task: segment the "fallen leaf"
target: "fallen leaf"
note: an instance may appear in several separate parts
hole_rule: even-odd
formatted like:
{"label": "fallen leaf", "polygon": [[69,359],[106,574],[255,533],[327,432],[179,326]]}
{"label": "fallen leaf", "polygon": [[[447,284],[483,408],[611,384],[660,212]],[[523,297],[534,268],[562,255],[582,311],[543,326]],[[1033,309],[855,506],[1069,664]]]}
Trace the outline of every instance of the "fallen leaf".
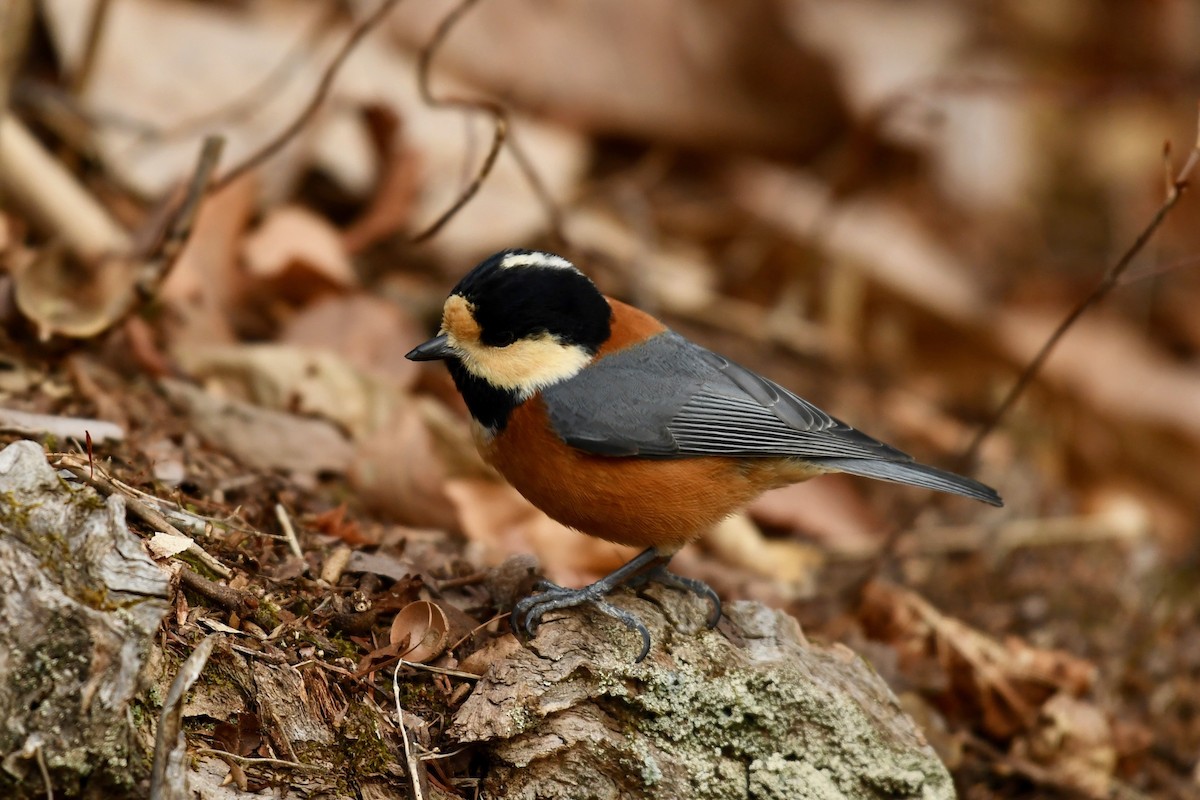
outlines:
{"label": "fallen leaf", "polygon": [[408,605],[399,612],[394,619],[390,629],[389,642],[404,660],[419,663],[426,663],[441,654],[449,643],[448,638],[449,624],[444,611],[434,602],[419,600]]}
{"label": "fallen leaf", "polygon": [[156,558],[166,559],[177,555],[189,549],[194,543],[192,539],[186,536],[162,532],[156,532],[147,545]]}
{"label": "fallen leaf", "polygon": [[1042,706],[1034,729],[1013,743],[1012,755],[1038,764],[1049,770],[1058,783],[1073,787],[1088,797],[1109,798],[1117,763],[1117,754],[1112,728],[1105,714],[1094,705],[1065,692],[1060,692],[1052,697]]}
{"label": "fallen leaf", "polygon": [[900,670],[909,676],[924,675],[926,686],[934,686],[928,675],[941,675],[937,704],[948,715],[978,726],[993,738],[1009,739],[1037,725],[1038,712],[1051,697],[1061,692],[1078,698],[1095,683],[1097,671],[1093,664],[1063,651],[1036,648],[1013,636],[1000,643],[960,621],[942,614],[914,592],[876,579],[865,588],[859,615],[867,635],[891,645],[898,653]]}
{"label": "fallen leaf", "polygon": [[454,416],[441,404],[427,397],[407,396],[397,403],[390,418],[372,435],[357,444],[353,465],[348,478],[355,492],[367,508],[407,525],[452,530],[458,528],[458,515],[443,489],[449,479],[465,476],[479,477],[490,473],[483,463],[462,420]]}
{"label": "fallen leaf", "polygon": [[269,212],[262,224],[245,238],[242,248],[244,262],[250,279],[266,283],[267,293],[300,305],[326,293],[347,289],[357,284],[357,277],[352,268],[340,234],[329,221],[309,210],[298,206],[283,206]]}
{"label": "fallen leaf", "polygon": [[239,401],[219,398],[199,388],[178,380],[162,380],[159,385],[174,404],[186,412],[195,431],[216,446],[233,455],[249,468],[267,470],[280,469],[300,473],[345,472],[351,465],[354,455],[350,443],[329,423],[263,408]]}
{"label": "fallen leaf", "polygon": [[418,379],[421,366],[404,358],[408,343],[418,343],[426,333],[425,329],[394,303],[367,294],[350,294],[324,297],[306,306],[287,321],[279,337],[280,343],[298,346],[307,350],[322,350],[336,353],[348,363],[367,375],[387,381],[389,391],[401,392],[410,389]]}
{"label": "fallen leaf", "polygon": [[832,475],[767,492],[754,501],[748,509],[750,516],[761,525],[791,531],[817,542],[828,552],[849,555],[861,555],[874,552],[885,529],[884,523],[864,501],[851,479]]}
{"label": "fallen leaf", "polygon": [[551,519],[532,505],[509,485],[488,479],[459,479],[446,482],[444,491],[457,515],[457,521],[466,536],[478,549],[478,562],[496,566],[512,555],[532,552],[542,564],[544,572],[549,579],[562,585],[581,585],[597,579],[617,568],[638,553],[637,549],[618,545],[585,535]]}

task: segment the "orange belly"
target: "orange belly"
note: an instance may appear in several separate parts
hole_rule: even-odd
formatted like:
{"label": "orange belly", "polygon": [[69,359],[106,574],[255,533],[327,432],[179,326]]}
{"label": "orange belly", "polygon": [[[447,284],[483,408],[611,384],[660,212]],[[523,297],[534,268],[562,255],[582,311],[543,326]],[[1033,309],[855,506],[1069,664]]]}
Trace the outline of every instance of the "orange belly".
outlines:
{"label": "orange belly", "polygon": [[707,457],[666,460],[593,456],[562,443],[548,426],[541,398],[533,398],[514,411],[505,430],[489,441],[480,441],[481,454],[524,496],[553,519],[588,534],[622,544],[642,547],[655,546],[672,553],[751,500],[765,489],[803,479],[809,475],[783,462],[768,460],[749,462],[731,458]]}

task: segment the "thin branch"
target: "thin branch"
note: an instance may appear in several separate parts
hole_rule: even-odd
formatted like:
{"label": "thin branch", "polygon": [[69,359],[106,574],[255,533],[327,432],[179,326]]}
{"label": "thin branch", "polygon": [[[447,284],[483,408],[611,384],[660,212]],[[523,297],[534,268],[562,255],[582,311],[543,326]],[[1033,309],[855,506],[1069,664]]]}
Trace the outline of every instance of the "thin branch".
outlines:
{"label": "thin branch", "polygon": [[311,120],[323,104],[341,67],[365,36],[378,26],[400,0],[383,0],[377,8],[357,25],[326,69],[315,92],[299,115],[281,132],[215,182],[209,189],[210,194],[218,192],[249,172],[260,166],[295,138]]}
{"label": "thin branch", "polygon": [[182,198],[175,210],[168,215],[165,232],[154,245],[139,273],[135,287],[139,296],[144,300],[155,296],[159,287],[164,283],[190,238],[201,205],[214,172],[218,165],[225,141],[223,136],[209,136],[204,139],[196,166]]}
{"label": "thin branch", "polygon": [[[1147,224],[1117,261],[1110,265],[1094,288],[1073,307],[1050,335],[1034,357],[1022,371],[1015,383],[960,455],[956,462],[959,469],[967,467],[977,455],[984,441],[995,431],[999,424],[1032,383],[1063,337],[1086,312],[1099,303],[1116,287],[1122,283],[1122,278],[1137,255],[1142,251],[1189,188],[1189,179],[1200,160],[1200,116],[1198,116],[1196,138],[1183,166],[1175,176],[1171,177],[1169,159],[1166,163],[1166,197]],[[930,501],[925,501],[889,531],[877,558],[858,586],[860,590],[894,556],[901,533],[908,528]],[[1164,148],[1164,159],[1169,158],[1169,142]]]}
{"label": "thin branch", "polygon": [[323,13],[314,17],[310,26],[266,75],[236,98],[187,119],[174,123],[168,129],[159,129],[144,125],[140,127],[134,147],[147,143],[159,144],[167,141],[189,137],[220,122],[233,122],[252,116],[261,109],[265,102],[293,77],[296,65],[313,49],[320,34],[328,31],[337,10],[337,4],[330,4]]}
{"label": "thin branch", "polygon": [[1121,278],[1137,255],[1141,252],[1183,196],[1189,185],[1188,181],[1200,158],[1200,120],[1198,120],[1197,138],[1182,168],[1174,179],[1169,182],[1165,199],[1145,228],[1141,231],[1127,250],[1105,273],[1092,291],[1072,309],[1048,338],[999,405],[980,429],[960,457],[960,462],[968,463],[976,456],[981,445],[1031,384],[1061,339],[1080,317],[1107,296],[1120,282]]}
{"label": "thin branch", "polygon": [[103,38],[106,24],[110,16],[111,0],[97,0],[88,19],[84,48],[80,61],[70,79],[70,89],[75,96],[82,94],[93,71]]}
{"label": "thin branch", "polygon": [[211,756],[236,763],[243,766],[262,766],[281,767],[304,772],[326,772],[325,767],[280,759],[264,757],[250,757],[238,755],[227,751],[211,748],[196,748],[193,753],[200,756]]}
{"label": "thin branch", "polygon": [[286,509],[281,503],[276,503],[274,508],[275,514],[284,532],[284,535],[291,551],[297,558],[303,559],[303,552],[300,546],[296,533]]}
{"label": "thin branch", "polygon": [[171,785],[171,780],[174,776],[172,753],[181,747],[183,735],[183,704],[186,693],[199,677],[205,666],[219,637],[211,634],[201,641],[180,667],[170,687],[160,715],[156,738],[151,776],[150,800],[166,800],[184,795],[184,788]]}
{"label": "thin branch", "polygon": [[424,103],[433,108],[457,108],[488,113],[492,116],[494,125],[491,146],[474,178],[464,189],[452,205],[423,230],[411,237],[411,243],[420,243],[433,237],[475,196],[492,170],[507,138],[509,125],[506,110],[499,104],[483,99],[470,100],[452,97],[438,98],[433,95],[429,82],[430,66],[434,56],[453,28],[479,0],[463,0],[440,21],[429,41],[420,51],[417,67],[418,88]]}
{"label": "thin branch", "polygon": [[401,661],[396,664],[393,674],[392,686],[399,727],[403,743],[406,765],[408,769],[414,800],[424,800],[424,795],[421,778],[421,765],[414,752],[405,721],[404,711],[400,699],[398,675],[400,667],[405,662]]}
{"label": "thin branch", "polygon": [[56,468],[67,470],[105,495],[118,494],[124,497],[126,506],[129,511],[157,531],[176,535],[188,539],[191,543],[185,552],[193,557],[212,572],[224,578],[232,577],[232,571],[166,519],[160,511],[120,487],[103,469],[99,469],[74,454],[61,454],[53,464]]}

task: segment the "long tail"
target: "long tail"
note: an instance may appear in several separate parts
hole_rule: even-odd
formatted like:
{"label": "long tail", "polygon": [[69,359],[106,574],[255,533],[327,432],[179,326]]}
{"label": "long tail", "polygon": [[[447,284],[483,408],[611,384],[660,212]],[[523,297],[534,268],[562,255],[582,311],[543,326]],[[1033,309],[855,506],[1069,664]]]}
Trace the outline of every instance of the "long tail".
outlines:
{"label": "long tail", "polygon": [[832,470],[888,481],[922,487],[972,498],[998,507],[1004,504],[995,489],[975,480],[915,462],[901,462],[856,458],[825,458],[821,459],[810,459],[811,462]]}

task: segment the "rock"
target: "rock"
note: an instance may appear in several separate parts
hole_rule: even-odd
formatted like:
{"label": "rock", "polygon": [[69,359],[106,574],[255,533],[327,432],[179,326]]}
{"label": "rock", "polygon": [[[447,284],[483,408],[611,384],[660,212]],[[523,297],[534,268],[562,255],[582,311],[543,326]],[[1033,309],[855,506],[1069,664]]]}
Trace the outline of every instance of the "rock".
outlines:
{"label": "rock", "polygon": [[949,774],[884,682],[863,659],[841,645],[823,647],[806,642],[794,618],[751,601],[728,604],[723,622],[713,631],[703,629],[705,609],[697,598],[654,586],[640,598],[627,593],[615,595],[614,603],[639,615],[652,633],[654,646],[643,664],[633,663],[641,639],[619,623],[587,608],[549,617],[531,644],[492,664],[455,717],[450,734],[463,742],[485,742],[492,762],[483,795],[498,800],[569,797],[575,800],[626,798],[696,798],[700,800],[831,798],[951,798],[955,794]]}
{"label": "rock", "polygon": [[99,797],[107,786],[128,789],[147,774],[131,723],[131,703],[143,685],[143,670],[167,607],[168,580],[126,525],[123,499],[115,496],[104,501],[91,488],[75,486],[59,478],[38,444],[21,440],[0,451],[0,720],[0,753],[6,754],[0,773],[0,794],[8,796],[13,786],[45,794],[37,759],[45,762],[55,792],[76,796],[84,784]]}

